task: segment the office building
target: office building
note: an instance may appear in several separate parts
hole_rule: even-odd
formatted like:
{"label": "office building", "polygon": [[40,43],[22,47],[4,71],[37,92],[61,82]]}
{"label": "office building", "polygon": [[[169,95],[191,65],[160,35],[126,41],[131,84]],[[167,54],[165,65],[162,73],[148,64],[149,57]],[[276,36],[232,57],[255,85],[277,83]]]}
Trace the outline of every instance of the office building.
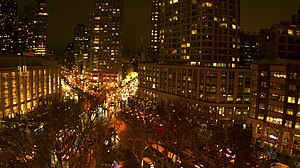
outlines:
{"label": "office building", "polygon": [[78,24],[74,29],[74,49],[75,65],[79,68],[80,72],[86,71],[89,64],[90,48],[90,27],[83,24]]}
{"label": "office building", "polygon": [[32,51],[30,55],[41,56],[45,56],[47,48],[47,42],[46,44],[47,39],[48,21],[48,5],[46,1],[47,0],[35,0],[34,2],[28,5],[24,6],[23,10],[20,16],[20,19],[18,29],[19,38],[18,36],[19,51],[20,53]]}
{"label": "office building", "polygon": [[205,116],[216,124],[220,124],[231,125],[236,123],[241,124],[245,124],[247,119],[250,102],[250,82],[251,72],[249,68],[239,68],[240,59],[239,54],[240,41],[239,36],[240,23],[239,0],[228,0],[224,1],[212,0],[173,0],[169,1],[163,0],[159,11],[159,34],[160,38],[159,53],[159,64],[139,64],[139,92],[140,96],[146,96],[156,100],[163,106],[167,106],[173,103],[177,100],[186,100],[192,108],[196,108]]}
{"label": "office building", "polygon": [[53,61],[45,61],[40,58],[34,57],[28,57],[26,58],[15,55],[5,55],[1,54],[0,61],[0,104],[0,120],[3,118],[14,118],[33,110],[39,105],[48,100],[50,100],[60,95],[60,70],[57,64]]}
{"label": "office building", "polygon": [[252,103],[250,111],[250,116],[248,120],[253,125],[252,133],[253,143],[259,143],[262,147],[265,145],[276,148],[277,152],[286,154],[290,156],[299,156],[300,142],[300,62],[297,60],[264,60],[252,65],[252,79],[251,94],[252,92],[251,101]]}
{"label": "office building", "polygon": [[90,63],[91,63],[89,70],[96,73],[103,74],[118,74],[121,70],[121,68],[119,60],[121,56],[123,48],[123,34],[122,30],[123,14],[123,0],[95,0],[94,11],[92,21],[92,28],[91,33],[92,37],[91,42],[92,42],[91,47],[92,47]]}
{"label": "office building", "polygon": [[14,0],[0,0],[0,52],[9,53],[16,52],[16,31],[17,13],[17,2]]}

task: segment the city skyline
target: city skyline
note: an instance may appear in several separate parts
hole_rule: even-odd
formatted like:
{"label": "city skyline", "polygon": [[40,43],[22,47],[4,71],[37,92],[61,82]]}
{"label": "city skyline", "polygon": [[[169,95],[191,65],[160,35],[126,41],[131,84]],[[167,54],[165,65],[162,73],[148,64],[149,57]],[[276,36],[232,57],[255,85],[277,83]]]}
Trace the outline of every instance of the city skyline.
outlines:
{"label": "city skyline", "polygon": [[[49,3],[49,18],[48,43],[49,49],[61,52],[66,45],[73,40],[73,30],[77,24],[88,24],[89,15],[92,11],[93,5],[93,0],[86,1],[72,0],[66,0],[62,1],[54,0]],[[267,0],[262,2],[258,0],[250,1],[250,0],[241,2],[241,29],[252,32],[256,32],[261,28],[268,28],[273,24],[282,21],[291,21],[291,15],[296,14],[299,4],[298,0],[291,0],[287,3],[283,1],[276,0],[276,1]],[[150,42],[150,12],[151,0],[128,0],[124,2],[124,51],[129,49],[134,51],[140,49],[140,39],[143,39],[144,50],[148,47]],[[22,10],[22,6],[31,2],[27,0],[17,0],[19,7],[19,14]],[[70,12],[65,12],[66,8]],[[266,12],[267,7],[269,12]],[[138,13],[145,13],[142,15]],[[71,3],[72,7],[69,7]],[[137,20],[139,24],[136,24]]]}
{"label": "city skyline", "polygon": [[261,2],[255,0],[136,0],[69,0],[0,0],[0,167],[78,167],[167,168],[179,167],[183,168],[256,167],[300,167],[300,3],[292,0],[287,3],[279,0],[266,0]]}

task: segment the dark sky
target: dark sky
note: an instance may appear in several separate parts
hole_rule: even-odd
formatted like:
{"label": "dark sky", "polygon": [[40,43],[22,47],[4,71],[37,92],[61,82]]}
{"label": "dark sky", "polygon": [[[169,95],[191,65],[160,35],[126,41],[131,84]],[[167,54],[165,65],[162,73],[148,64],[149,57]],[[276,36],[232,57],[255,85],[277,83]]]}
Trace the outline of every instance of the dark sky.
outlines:
{"label": "dark sky", "polygon": [[[89,15],[92,11],[93,5],[93,0],[47,0],[50,1],[49,7],[50,9],[48,37],[48,45],[50,49],[60,50],[73,40],[73,30],[76,25],[80,23],[88,24]],[[242,29],[252,31],[257,31],[261,28],[269,28],[273,23],[277,23],[281,21],[289,21],[292,15],[296,13],[300,2],[299,0],[241,0],[241,25]],[[144,42],[144,48],[147,48],[149,44],[150,26],[150,4],[151,0],[124,0],[125,5],[124,14],[124,49],[138,50],[140,47],[140,39],[142,38]],[[33,0],[17,0],[20,7],[28,3]]]}

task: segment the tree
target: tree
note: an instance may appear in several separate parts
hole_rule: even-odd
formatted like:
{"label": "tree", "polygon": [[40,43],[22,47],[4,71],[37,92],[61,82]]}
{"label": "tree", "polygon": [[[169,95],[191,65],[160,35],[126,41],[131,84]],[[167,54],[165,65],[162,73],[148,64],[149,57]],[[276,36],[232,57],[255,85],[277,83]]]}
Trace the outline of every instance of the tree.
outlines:
{"label": "tree", "polygon": [[226,167],[231,159],[231,156],[227,158],[226,153],[227,147],[225,144],[226,130],[221,128],[220,134],[218,134],[218,138],[214,138],[216,127],[212,125],[215,118],[214,114],[208,113],[193,107],[190,103],[180,99],[176,99],[165,109],[165,111],[161,112],[163,117],[162,121],[164,130],[159,138],[159,142],[165,149],[163,153],[164,160],[168,160],[170,165],[177,166],[183,165],[187,166],[202,165],[205,167]]}
{"label": "tree", "polygon": [[134,118],[130,118],[131,116],[124,113],[122,113],[118,116],[121,118],[126,122],[127,128],[126,132],[122,134],[120,134],[120,138],[123,146],[124,146],[129,149],[129,150],[133,155],[138,166],[142,168],[142,161],[144,157],[148,154],[147,152],[153,153],[150,151],[152,150],[152,146],[155,142],[157,133],[156,134],[156,129],[152,127],[149,125],[145,125],[144,122],[137,120]]}
{"label": "tree", "polygon": [[103,156],[108,156],[110,147],[106,145],[106,141],[111,139],[111,134],[109,130],[110,126],[110,119],[106,118],[97,111],[96,112],[97,100],[92,97],[85,97],[89,105],[86,106],[87,102],[81,101],[77,102],[70,100],[66,102],[54,101],[51,106],[47,106],[40,107],[35,111],[26,115],[19,119],[10,120],[6,122],[6,127],[2,128],[0,134],[0,161],[3,167],[61,167],[94,167],[98,164],[101,164],[109,158]]}

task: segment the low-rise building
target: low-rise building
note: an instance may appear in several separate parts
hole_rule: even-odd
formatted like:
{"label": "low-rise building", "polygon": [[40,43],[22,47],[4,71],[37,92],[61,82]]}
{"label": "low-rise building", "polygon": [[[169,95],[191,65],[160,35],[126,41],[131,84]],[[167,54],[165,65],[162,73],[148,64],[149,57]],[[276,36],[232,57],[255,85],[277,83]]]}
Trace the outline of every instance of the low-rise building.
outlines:
{"label": "low-rise building", "polygon": [[0,56],[0,119],[5,118],[13,118],[19,115],[21,115],[34,109],[40,104],[46,101],[46,100],[50,100],[58,96],[59,96],[61,87],[60,74],[60,70],[55,62],[51,61],[45,61],[41,58],[31,57],[23,57],[13,56],[9,55],[9,56]]}

